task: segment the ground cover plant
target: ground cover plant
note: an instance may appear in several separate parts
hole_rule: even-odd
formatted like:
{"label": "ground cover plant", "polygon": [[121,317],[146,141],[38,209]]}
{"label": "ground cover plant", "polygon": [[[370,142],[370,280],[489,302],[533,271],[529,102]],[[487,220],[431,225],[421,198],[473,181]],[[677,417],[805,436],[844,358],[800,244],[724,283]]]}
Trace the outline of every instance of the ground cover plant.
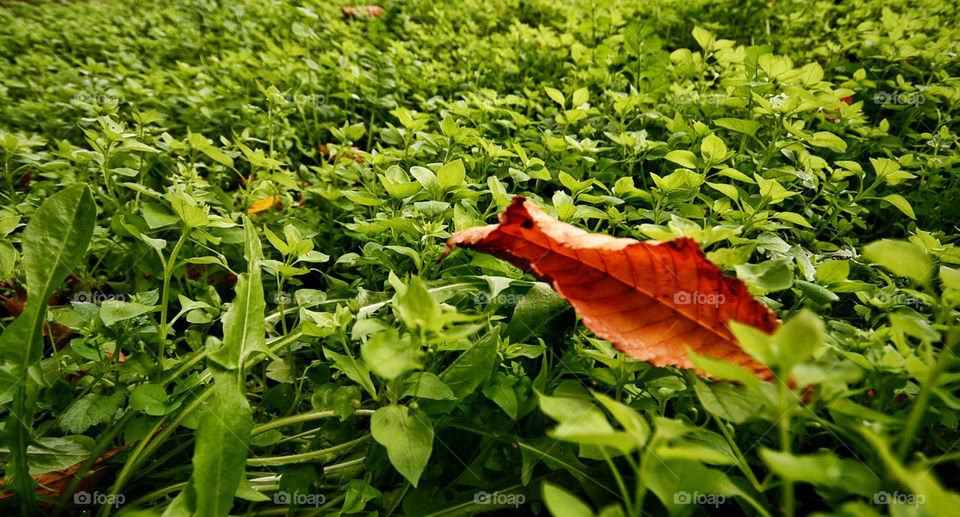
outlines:
{"label": "ground cover plant", "polygon": [[[951,515],[960,504],[959,398],[960,204],[956,119],[960,94],[958,6],[933,0],[568,2],[509,0],[340,5],[317,1],[118,1],[1,3],[0,20],[0,461],[4,468],[0,505],[12,515],[560,515]],[[694,345],[643,361],[604,326],[602,313],[582,311],[571,290],[492,255],[446,244],[458,232],[494,223],[519,194],[550,219],[613,238],[668,242],[706,257],[689,264],[737,278],[779,321],[762,328],[730,322],[726,346],[738,345],[736,365]],[[698,323],[728,290],[658,290],[664,303]]]}

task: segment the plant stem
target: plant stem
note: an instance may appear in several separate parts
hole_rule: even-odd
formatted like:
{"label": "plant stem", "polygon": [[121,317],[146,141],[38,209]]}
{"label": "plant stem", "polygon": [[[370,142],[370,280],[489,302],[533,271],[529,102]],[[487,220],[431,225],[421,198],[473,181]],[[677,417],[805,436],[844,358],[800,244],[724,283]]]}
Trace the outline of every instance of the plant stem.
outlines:
{"label": "plant stem", "polygon": [[757,479],[755,475],[726,426],[716,415],[713,415],[714,419],[728,443],[737,457],[738,465],[743,473],[758,492],[762,492],[762,485]]}
{"label": "plant stem", "polygon": [[167,334],[169,330],[167,318],[168,312],[170,283],[176,264],[176,259],[190,232],[189,227],[183,231],[170,256],[164,265],[160,320],[158,353],[157,358],[158,365],[157,372],[158,379],[163,374],[163,360],[165,352]]}
{"label": "plant stem", "polygon": [[633,508],[630,497],[625,484],[615,464],[610,457],[605,447],[601,446],[600,449],[602,456],[609,467],[615,479],[625,506],[627,515],[634,515]]}
{"label": "plant stem", "polygon": [[[251,430],[251,436],[261,434],[270,430],[285,426],[317,419],[330,418],[338,415],[334,411],[328,410],[320,410],[311,412],[274,420],[260,426],[256,427]],[[358,409],[354,414],[369,416],[373,414],[374,410]]]}
{"label": "plant stem", "polygon": [[910,446],[913,441],[918,427],[927,408],[937,377],[947,368],[954,358],[952,350],[960,339],[960,331],[955,329],[948,335],[947,344],[941,351],[938,359],[934,366],[929,370],[927,377],[914,401],[902,438],[897,450],[897,457],[902,462],[906,459]]}
{"label": "plant stem", "polygon": [[358,444],[369,439],[370,435],[364,435],[359,438],[327,448],[304,453],[272,457],[266,457],[248,458],[246,463],[250,466],[276,466],[309,461],[319,460],[329,455],[339,453],[344,450],[348,450]]}
{"label": "plant stem", "polygon": [[[780,397],[780,406],[783,413],[779,421],[781,448],[782,452],[789,455],[791,451],[790,434],[790,415],[791,407],[787,407],[787,399],[786,395],[788,388],[785,384],[781,382],[779,387]],[[794,485],[792,480],[784,478],[782,482],[783,515],[787,517],[793,517],[795,513]],[[788,372],[781,372],[781,378],[786,379]]]}

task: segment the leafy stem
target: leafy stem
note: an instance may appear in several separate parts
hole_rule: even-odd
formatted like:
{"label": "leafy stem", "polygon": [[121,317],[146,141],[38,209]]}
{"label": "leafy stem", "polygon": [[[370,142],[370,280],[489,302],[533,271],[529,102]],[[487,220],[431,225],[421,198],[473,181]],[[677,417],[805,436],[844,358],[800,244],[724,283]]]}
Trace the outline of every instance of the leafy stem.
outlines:
{"label": "leafy stem", "polygon": [[163,267],[163,280],[161,298],[161,310],[159,328],[157,363],[158,361],[157,377],[161,376],[163,372],[163,361],[165,353],[167,335],[169,330],[169,323],[167,319],[169,306],[170,286],[170,281],[177,266],[176,259],[180,252],[190,233],[190,229],[186,228],[181,234],[169,258],[165,260],[161,254],[161,260]]}

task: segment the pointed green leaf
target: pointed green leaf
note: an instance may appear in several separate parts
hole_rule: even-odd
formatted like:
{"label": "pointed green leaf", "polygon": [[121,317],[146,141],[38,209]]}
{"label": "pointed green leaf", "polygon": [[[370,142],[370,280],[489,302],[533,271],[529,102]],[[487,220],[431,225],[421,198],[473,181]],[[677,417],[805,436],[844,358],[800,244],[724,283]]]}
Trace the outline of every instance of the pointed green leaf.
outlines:
{"label": "pointed green leaf", "polygon": [[432,451],[434,432],[429,419],[423,414],[414,412],[405,406],[397,405],[391,405],[378,408],[371,418],[371,434],[376,441],[385,447],[391,464],[416,488],[421,475],[426,466]]}

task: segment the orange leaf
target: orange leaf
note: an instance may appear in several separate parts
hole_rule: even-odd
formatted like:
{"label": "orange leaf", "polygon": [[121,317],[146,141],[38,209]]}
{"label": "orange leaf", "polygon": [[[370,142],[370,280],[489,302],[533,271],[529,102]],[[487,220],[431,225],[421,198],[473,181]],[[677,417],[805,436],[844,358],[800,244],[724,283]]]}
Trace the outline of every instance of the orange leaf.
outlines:
{"label": "orange leaf", "polygon": [[250,206],[247,213],[251,216],[269,209],[282,199],[282,196],[278,195],[256,201]]}
{"label": "orange leaf", "polygon": [[742,280],[726,276],[710,262],[693,239],[679,238],[668,242],[640,241],[587,232],[552,218],[521,196],[515,196],[511,205],[499,217],[500,224],[472,228],[453,234],[443,256],[457,245],[497,256],[547,282],[574,307],[586,326],[629,356],[660,366],[671,365],[681,368],[695,368],[685,352],[688,346],[696,353],[735,363],[755,372],[758,377],[769,380],[773,373],[743,350],[727,326],[730,320],[753,326],[769,334],[780,325],[775,314],[751,295]]}
{"label": "orange leaf", "polygon": [[364,17],[377,18],[383,14],[385,8],[375,5],[368,5],[364,6],[355,6],[357,7],[342,6],[341,11],[344,19],[354,19]]}
{"label": "orange leaf", "polygon": [[[66,469],[36,475],[32,476],[39,486],[34,490],[36,494],[54,499],[61,497],[62,491],[67,488],[76,473],[84,463],[80,462]],[[119,451],[122,447],[105,451],[93,464],[88,474],[79,484],[76,491],[93,491],[105,477],[111,468],[105,461]],[[3,490],[6,480],[0,478],[0,499],[5,499],[14,496],[14,492]],[[42,507],[49,510],[53,507],[46,503],[41,503]]]}

